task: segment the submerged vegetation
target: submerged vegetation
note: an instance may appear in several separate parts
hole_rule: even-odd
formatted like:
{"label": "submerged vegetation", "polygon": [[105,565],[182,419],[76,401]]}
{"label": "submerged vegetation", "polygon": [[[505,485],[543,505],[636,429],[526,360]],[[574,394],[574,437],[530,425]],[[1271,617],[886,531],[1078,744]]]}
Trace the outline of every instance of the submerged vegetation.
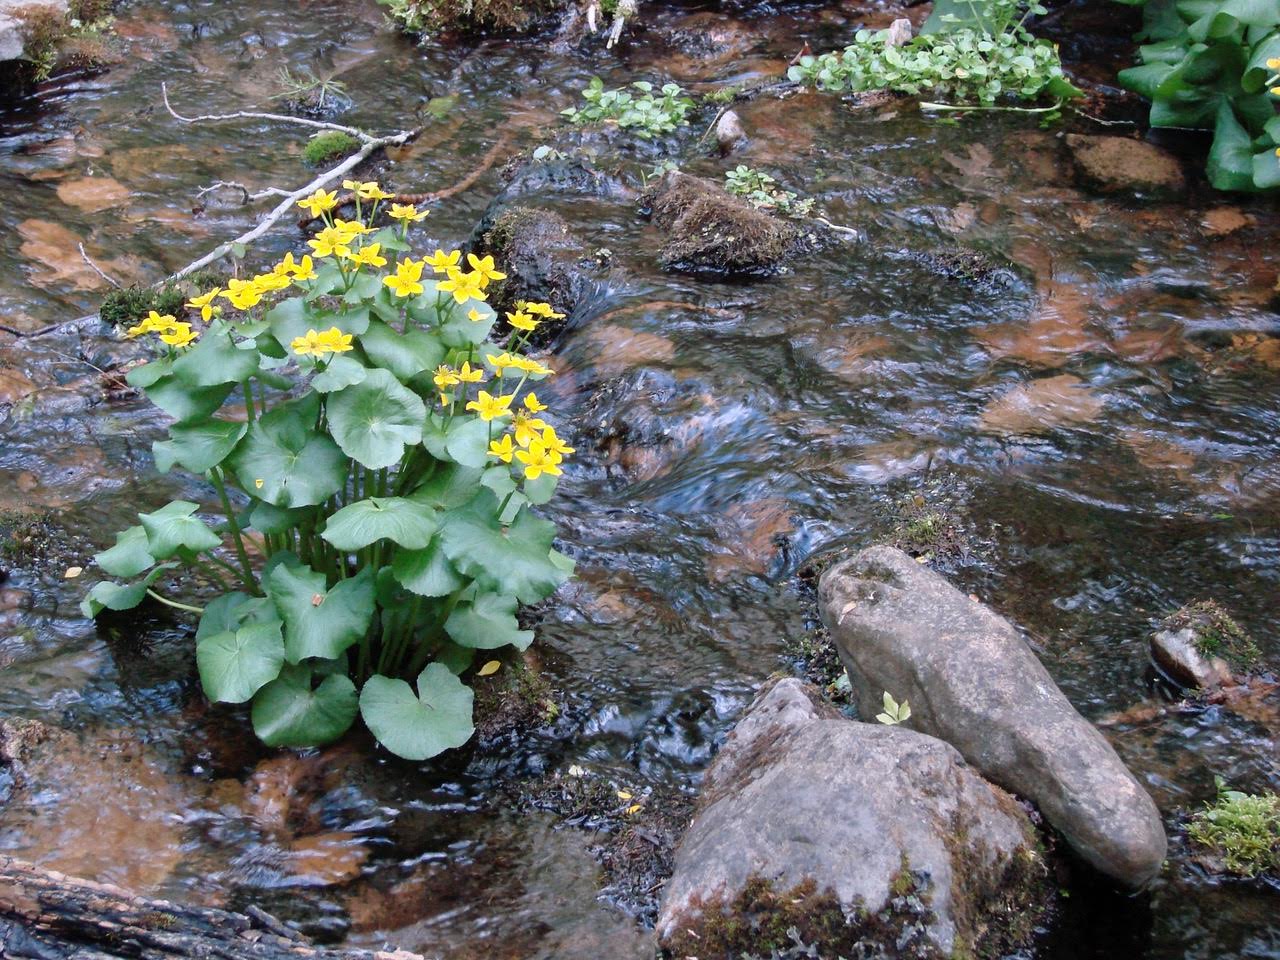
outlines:
{"label": "submerged vegetation", "polygon": [[1193,818],[1188,829],[1190,838],[1220,861],[1227,872],[1250,878],[1268,874],[1280,877],[1280,794],[1268,793],[1253,795],[1227,789],[1222,779],[1218,778],[1218,798]]}
{"label": "submerged vegetation", "polygon": [[[253,729],[271,746],[313,746],[337,739],[359,715],[385,748],[405,758],[424,759],[466,742],[472,734],[472,692],[460,679],[477,649],[526,648],[534,637],[517,623],[517,607],[543,599],[567,578],[574,564],[551,547],[556,528],[531,510],[551,497],[570,447],[558,436],[533,388],[552,371],[522,351],[534,329],[561,316],[546,303],[523,303],[506,316],[512,332],[499,347],[487,342],[497,316],[485,301],[488,284],[504,277],[491,260],[454,251],[413,258],[408,229],[427,214],[393,202],[388,213],[400,226],[372,229],[387,194],[375,183],[346,182],[358,198],[355,220],[339,220],[337,192],[318,191],[299,204],[326,223],[300,261],[290,254],[266,273],[206,291],[188,301],[189,319],[152,312],[127,335],[156,337],[162,355],[129,373],[128,381],[177,422],[153,450],[161,472],[180,466],[208,480],[221,504],[221,519],[207,522],[200,504],[179,500],[146,514],[94,560],[114,580],[97,583],[81,605],[86,615],[132,608],[148,597],[200,616],[195,656],[204,690],[217,703],[252,703]],[[162,594],[159,585],[183,568],[209,581],[220,594],[203,608]]]}

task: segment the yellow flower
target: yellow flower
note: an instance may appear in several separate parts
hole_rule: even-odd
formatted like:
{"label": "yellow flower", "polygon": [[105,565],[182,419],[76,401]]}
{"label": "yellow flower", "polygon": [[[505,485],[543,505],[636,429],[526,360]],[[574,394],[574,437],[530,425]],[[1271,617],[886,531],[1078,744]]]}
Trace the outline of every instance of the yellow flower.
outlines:
{"label": "yellow flower", "polygon": [[508,366],[526,373],[537,375],[547,375],[552,373],[551,369],[529,358],[517,355],[511,357]]}
{"label": "yellow flower", "polygon": [[460,381],[458,374],[448,366],[443,364],[435,370],[433,378],[434,383],[438,390],[443,391],[450,386],[457,385]]}
{"label": "yellow flower", "polygon": [[1273,95],[1280,96],[1280,86],[1276,86],[1271,88],[1269,92]]}
{"label": "yellow flower", "polygon": [[355,192],[362,200],[379,200],[388,199],[395,195],[383,192],[377,182],[364,182],[345,180],[342,188]]}
{"label": "yellow flower", "polygon": [[446,254],[443,250],[437,249],[434,255],[425,258],[425,263],[430,265],[436,274],[448,274],[452,269],[456,269],[460,261],[461,253],[456,250]]}
{"label": "yellow flower", "polygon": [[404,205],[397,203],[393,203],[388,214],[391,218],[405,222],[420,222],[429,215],[429,211],[423,211],[419,212],[413,204]]}
{"label": "yellow flower", "polygon": [[351,221],[335,219],[333,224],[333,228],[344,240],[343,242],[349,243],[354,238],[371,232],[371,229],[359,221]]}
{"label": "yellow flower", "polygon": [[327,227],[322,230],[312,239],[307,242],[317,257],[344,256],[349,253],[348,245],[352,237],[334,227]]}
{"label": "yellow flower", "polygon": [[348,179],[342,182],[343,189],[353,192],[361,196],[361,191],[368,187],[377,187],[376,182],[365,182]]}
{"label": "yellow flower", "polygon": [[492,396],[482,389],[478,394],[478,399],[467,403],[466,409],[476,411],[482,420],[487,422],[499,417],[508,415],[510,406],[514,395]]}
{"label": "yellow flower", "polygon": [[344,333],[337,327],[333,326],[327,331],[319,335],[319,343],[326,351],[337,353],[347,352],[353,349],[352,343],[353,335]]}
{"label": "yellow flower", "polygon": [[160,315],[152,309],[146,318],[139,324],[126,330],[126,336],[131,339],[151,332],[163,334],[175,329],[178,324],[172,315]]}
{"label": "yellow flower", "polygon": [[482,277],[476,273],[463,273],[455,268],[451,270],[446,280],[439,281],[437,286],[440,291],[451,293],[455,301],[460,304],[472,299],[483,299]]}
{"label": "yellow flower", "polygon": [[301,356],[311,355],[322,358],[325,354],[346,352],[352,349],[352,335],[344,333],[335,326],[322,333],[313,329],[308,331],[305,336],[294,338],[290,345],[294,353]]}
{"label": "yellow flower", "polygon": [[378,243],[373,243],[359,249],[359,251],[350,258],[354,263],[376,267],[381,267],[386,265],[387,261],[384,257],[380,256],[381,245]]}
{"label": "yellow flower", "polygon": [[504,434],[500,441],[491,441],[489,445],[488,455],[495,457],[505,463],[510,463],[512,459],[513,453],[512,438],[510,434]]}
{"label": "yellow flower", "polygon": [[304,255],[300,262],[293,270],[293,278],[295,282],[298,282],[317,279],[311,255]]}
{"label": "yellow flower", "polygon": [[574,453],[576,449],[569,446],[558,436],[553,427],[545,426],[540,437],[540,442],[547,451],[550,458],[557,464],[561,462],[564,456]]}
{"label": "yellow flower", "polygon": [[549,304],[541,302],[533,302],[521,301],[516,304],[517,309],[528,313],[548,319],[563,319],[566,315],[553,311]]}
{"label": "yellow flower", "polygon": [[313,355],[320,356],[325,352],[319,349],[319,333],[312,328],[303,336],[296,337],[291,341],[290,348],[297,355],[302,356]]}
{"label": "yellow flower", "polygon": [[1270,58],[1266,61],[1266,65],[1269,69],[1276,70],[1280,70],[1280,58]]}
{"label": "yellow flower", "polygon": [[468,383],[478,383],[485,379],[485,372],[481,368],[472,369],[468,361],[464,361],[457,374],[459,382]]}
{"label": "yellow flower", "polygon": [[545,473],[551,476],[560,476],[562,472],[541,441],[534,441],[527,450],[516,451],[514,455],[525,467],[525,479],[530,480],[537,479],[541,474]]}
{"label": "yellow flower", "polygon": [[247,310],[261,302],[264,293],[256,279],[246,280],[233,278],[228,281],[227,290],[222,293],[223,298],[228,300],[235,308],[242,310]]}
{"label": "yellow flower", "polygon": [[221,288],[215,288],[215,289],[196,297],[187,302],[186,306],[190,308],[199,310],[203,321],[207,323],[215,313],[217,308],[212,307],[212,300],[222,292]]}
{"label": "yellow flower", "polygon": [[530,412],[535,413],[544,411],[549,408],[537,399],[535,392],[530,392],[523,398],[523,404]]}
{"label": "yellow flower", "polygon": [[198,335],[193,331],[189,323],[179,322],[171,324],[168,330],[160,333],[160,338],[164,343],[177,348],[183,348],[188,346],[196,340]]}
{"label": "yellow flower", "polygon": [[507,312],[506,315],[509,324],[514,328],[527,331],[534,331],[540,322],[529,314],[523,311],[517,310],[515,313]]}
{"label": "yellow flower", "polygon": [[493,366],[501,376],[507,368],[515,365],[515,358],[508,351],[501,354],[486,354],[486,359],[489,364]]}
{"label": "yellow flower", "polygon": [[397,263],[396,274],[383,278],[383,283],[393,291],[397,296],[406,297],[422,294],[425,288],[420,281],[424,266],[424,261],[401,260]]}
{"label": "yellow flower", "polygon": [[473,307],[468,312],[468,319],[473,322],[477,322],[483,320],[485,316],[481,311]]}
{"label": "yellow flower", "polygon": [[273,273],[256,276],[251,281],[260,292],[276,291],[286,289],[291,285],[291,280],[286,276]]}
{"label": "yellow flower", "polygon": [[292,252],[287,252],[284,259],[275,265],[272,270],[273,275],[291,277],[298,266],[294,261]]}
{"label": "yellow flower", "polygon": [[525,411],[517,411],[514,415],[512,425],[516,442],[522,447],[528,447],[531,442],[539,438],[538,431],[546,428],[547,424],[535,416]]}
{"label": "yellow flower", "polygon": [[327,192],[320,188],[311,195],[297,202],[298,206],[306,210],[313,218],[318,217],[337,206],[337,191]]}
{"label": "yellow flower", "polygon": [[481,258],[469,253],[467,256],[467,260],[474,273],[481,277],[481,288],[486,288],[489,281],[506,279],[506,274],[495,270],[494,258],[489,254]]}

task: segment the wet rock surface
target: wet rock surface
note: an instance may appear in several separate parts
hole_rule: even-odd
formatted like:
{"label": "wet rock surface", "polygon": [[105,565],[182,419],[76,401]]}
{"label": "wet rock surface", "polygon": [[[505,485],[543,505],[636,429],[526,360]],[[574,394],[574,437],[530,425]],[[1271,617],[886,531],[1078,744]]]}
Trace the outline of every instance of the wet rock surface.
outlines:
{"label": "wet rock surface", "polygon": [[874,715],[886,691],[912,705],[911,728],[945,739],[990,780],[1033,802],[1083,859],[1101,872],[1131,887],[1143,887],[1159,872],[1166,850],[1166,836],[1155,804],[1098,731],[1075,710],[1011,624],[905,554],[891,547],[872,547],[824,572],[819,587],[822,617],[849,672],[860,715]]}
{"label": "wet rock surface", "polygon": [[1246,675],[1255,665],[1260,655],[1256,644],[1218,603],[1211,601],[1199,601],[1185,606],[1164,620],[1151,639],[1152,660],[1159,671],[1175,683],[1209,692],[1233,683],[1236,671]]}
{"label": "wet rock surface", "polygon": [[697,813],[676,854],[674,873],[666,889],[657,927],[660,940],[675,956],[738,956],[743,950],[761,956],[799,943],[817,952],[801,956],[856,956],[941,957],[1015,948],[1031,932],[1041,902],[1044,865],[1028,815],[1007,793],[983,781],[947,743],[905,729],[849,721],[821,701],[815,689],[789,677],[766,687],[739,722],[708,771]]}
{"label": "wet rock surface", "polygon": [[593,281],[590,274],[596,265],[581,242],[574,236],[565,218],[554,211],[530,206],[517,205],[504,210],[492,219],[491,225],[482,228],[477,243],[478,252],[492,255],[507,275],[490,298],[492,305],[501,310],[513,310],[516,301],[525,300],[550,303],[560,312],[569,314],[588,293]]}
{"label": "wet rock surface", "polygon": [[1178,159],[1159,147],[1144,141],[1121,137],[1068,134],[1065,139],[1078,173],[1085,182],[1105,192],[1136,192],[1174,194],[1185,191],[1185,177]]}

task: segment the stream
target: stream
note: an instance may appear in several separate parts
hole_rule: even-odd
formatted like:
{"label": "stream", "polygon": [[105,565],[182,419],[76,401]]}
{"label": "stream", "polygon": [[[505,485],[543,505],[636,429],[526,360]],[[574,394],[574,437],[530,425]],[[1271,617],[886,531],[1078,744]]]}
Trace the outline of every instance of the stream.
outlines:
{"label": "stream", "polygon": [[[646,931],[602,889],[589,834],[503,799],[503,785],[579,765],[648,801],[695,794],[702,771],[762,680],[793,665],[793,642],[814,627],[814,601],[799,573],[809,558],[885,540],[921,505],[949,516],[961,547],[937,559],[946,574],[1019,625],[1074,706],[1097,723],[1156,801],[1171,837],[1170,863],[1147,897],[1081,890],[1063,899],[1036,957],[1280,958],[1280,890],[1209,878],[1177,826],[1214,795],[1216,775],[1242,791],[1278,790],[1276,701],[1179,707],[1152,679],[1147,642],[1157,620],[1191,600],[1215,598],[1256,638],[1271,671],[1280,669],[1280,318],[1276,311],[1276,206],[1194,186],[1182,201],[1135,200],[1079,187],[1056,128],[1012,114],[936,123],[904,101],[862,109],[813,93],[738,104],[750,141],[725,160],[696,142],[715,112],[701,107],[680,134],[652,144],[574,131],[558,115],[596,73],[611,87],[639,79],[672,80],[698,91],[777,76],[806,40],[815,52],[836,47],[862,25],[885,26],[902,11],[874,2],[727,13],[710,6],[650,7],[616,50],[542,37],[417,45],[390,30],[373,0],[136,1],[115,21],[123,61],[102,72],[58,77],[0,105],[0,323],[24,334],[92,313],[109,288],[78,252],[121,283],[152,283],[251,226],[268,206],[201,189],[219,180],[292,189],[306,181],[300,128],[264,121],[184,125],[164,111],[161,83],[181,114],[279,109],[280,70],[339,79],[353,105],[335,119],[378,133],[424,124],[422,136],[375,166],[376,178],[403,193],[443,189],[467,177],[501,136],[510,145],[472,187],[432,206],[417,248],[461,245],[499,191],[504,160],[541,144],[594,148],[613,188],[590,195],[554,184],[519,201],[555,210],[606,264],[555,344],[558,374],[547,393],[579,452],[547,509],[579,574],[539,611],[534,656],[560,702],[553,722],[472,756],[419,765],[394,761],[360,740],[300,758],[261,749],[238,713],[209,707],[195,678],[190,624],[159,612],[96,626],[76,610],[87,583],[63,578],[144,511],[178,497],[213,502],[199,480],[154,473],[150,447],[164,426],[141,398],[111,395],[98,376],[122,351],[92,323],[29,339],[0,332],[0,516],[35,518],[33,547],[0,563],[0,712],[66,729],[67,743],[34,776],[40,790],[0,797],[0,852],[168,898],[240,908],[255,902],[327,942],[396,946],[443,958],[651,957]],[[636,211],[642,176],[665,157],[712,179],[739,162],[765,170],[861,238],[840,237],[771,278],[738,283],[659,270],[660,235]],[[263,262],[303,243],[288,218],[255,249]],[[958,245],[996,265],[977,279],[946,266]],[[1111,133],[1069,116],[1067,129]]]}

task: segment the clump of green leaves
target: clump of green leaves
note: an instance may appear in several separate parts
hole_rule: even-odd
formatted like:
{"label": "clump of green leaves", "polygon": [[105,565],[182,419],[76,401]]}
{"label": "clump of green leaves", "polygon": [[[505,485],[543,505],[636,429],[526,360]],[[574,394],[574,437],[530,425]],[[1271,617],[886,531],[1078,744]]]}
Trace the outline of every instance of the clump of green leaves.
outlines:
{"label": "clump of green leaves", "polygon": [[795,192],[781,189],[771,175],[741,164],[726,173],[725,188],[729,193],[745,198],[754,208],[774,211],[802,219],[810,215],[815,201],[811,198],[800,199]]}
{"label": "clump of green leaves", "polygon": [[105,295],[99,308],[99,317],[104,323],[116,326],[131,326],[146,317],[153,310],[161,314],[181,314],[189,292],[219,285],[225,277],[214,271],[200,271],[177,283],[168,282],[158,287],[146,287],[134,286],[115,289]]}
{"label": "clump of green leaves", "polygon": [[612,123],[623,129],[633,130],[641,139],[650,139],[673,131],[679,126],[688,124],[687,117],[695,102],[685,95],[681,87],[674,83],[663,84],[655,97],[653,84],[646,81],[636,81],[627,88],[606,90],[600,77],[593,77],[582,95],[588,104],[581,108],[568,108],[560,112],[573,124]]}
{"label": "clump of green leaves", "polygon": [[309,140],[303,151],[303,161],[310,166],[319,166],[328,162],[355,152],[359,147],[359,143],[355,138],[343,131],[330,130],[318,133]]}
{"label": "clump of green leaves", "polygon": [[1247,669],[1257,663],[1262,653],[1253,638],[1234,620],[1220,604],[1212,600],[1201,600],[1186,605],[1165,619],[1160,626],[1165,630],[1177,631],[1187,628],[1192,630],[1196,647],[1202,656],[1223,658],[1238,668]]}
{"label": "clump of green leaves", "polygon": [[882,712],[878,713],[875,719],[879,722],[886,725],[897,725],[903,723],[911,717],[911,710],[907,700],[898,703],[889,692],[885,690],[882,701]]}
{"label": "clump of green leaves", "polygon": [[1120,83],[1152,100],[1149,118],[1152,127],[1213,128],[1214,138],[1207,160],[1208,180],[1221,190],[1258,191],[1280,188],[1280,118],[1275,111],[1280,98],[1272,91],[1280,81],[1280,4],[1269,0],[1118,0],[1129,5],[1144,4],[1144,28],[1138,38],[1149,41],[1138,49],[1139,65],[1120,72]]}
{"label": "clump of green leaves", "polygon": [[1056,48],[1048,41],[1035,38],[1023,27],[1027,16],[1046,12],[1038,3],[1022,4],[1015,0],[989,0],[985,3],[958,3],[953,0],[939,0],[922,34],[900,46],[892,44],[890,30],[858,30],[853,43],[842,52],[803,57],[787,74],[793,81],[833,92],[882,90],[946,99],[948,103],[929,106],[964,105],[990,107],[1005,96],[1031,101],[1044,97],[1060,102],[1083,94],[1065,78]]}
{"label": "clump of green leaves", "polygon": [[472,27],[495,28],[500,30],[519,29],[526,27],[532,19],[557,5],[558,0],[376,0],[380,5],[386,7],[389,18],[404,32],[414,34],[428,34],[447,29]]}
{"label": "clump of green leaves", "polygon": [[1187,831],[1191,839],[1220,859],[1228,872],[1251,878],[1264,874],[1280,874],[1280,795],[1273,793],[1253,795],[1227,789],[1222,778],[1216,778],[1218,793],[1217,800],[1195,815]]}

